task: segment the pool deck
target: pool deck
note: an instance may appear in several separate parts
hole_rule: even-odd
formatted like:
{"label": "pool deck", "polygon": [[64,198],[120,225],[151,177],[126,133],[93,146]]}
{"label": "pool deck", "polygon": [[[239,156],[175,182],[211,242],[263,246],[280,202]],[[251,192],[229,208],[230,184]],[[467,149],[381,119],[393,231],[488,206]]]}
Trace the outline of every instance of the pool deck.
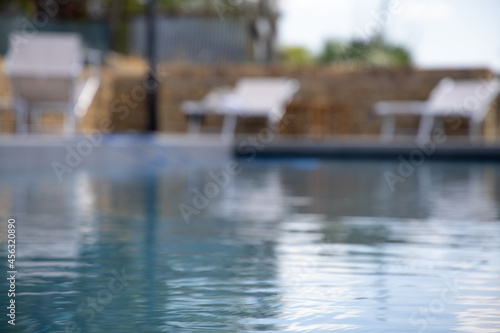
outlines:
{"label": "pool deck", "polygon": [[52,170],[54,163],[62,167],[66,166],[73,170],[81,166],[103,168],[112,168],[129,166],[136,167],[176,167],[218,165],[220,161],[229,160],[234,157],[231,143],[222,142],[219,136],[211,135],[200,137],[191,137],[183,135],[148,135],[116,134],[118,135],[90,136],[80,135],[69,137],[54,135],[0,135],[0,171],[28,171],[35,168],[39,169]]}
{"label": "pool deck", "polygon": [[19,136],[13,135],[0,135],[0,171],[30,169],[39,167],[52,169],[54,163],[74,167],[71,165],[96,167],[137,164],[136,165],[161,167],[172,166],[181,167],[193,165],[215,165],[221,162],[236,158],[261,157],[265,158],[274,157],[284,158],[289,157],[309,157],[351,159],[397,159],[401,156],[417,160],[428,159],[500,161],[500,142],[483,142],[471,143],[465,138],[449,139],[441,143],[432,142],[425,145],[420,145],[410,138],[400,138],[393,142],[381,142],[378,137],[348,137],[325,139],[295,138],[274,138],[268,142],[261,141],[256,135],[239,136],[232,142],[222,141],[218,135],[187,136],[183,135],[152,135],[118,134],[98,137],[92,137],[80,135],[74,137],[30,135]]}

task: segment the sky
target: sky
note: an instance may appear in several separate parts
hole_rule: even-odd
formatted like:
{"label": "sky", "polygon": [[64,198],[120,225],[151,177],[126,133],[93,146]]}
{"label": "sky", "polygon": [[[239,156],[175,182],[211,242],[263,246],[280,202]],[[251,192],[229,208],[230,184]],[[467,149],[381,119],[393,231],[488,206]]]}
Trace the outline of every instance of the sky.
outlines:
{"label": "sky", "polygon": [[381,31],[390,43],[403,46],[409,50],[417,68],[427,68],[486,67],[500,73],[500,0],[280,0],[281,16],[279,26],[281,46],[303,46],[316,53],[320,51],[325,40],[347,41],[355,37],[366,39]]}

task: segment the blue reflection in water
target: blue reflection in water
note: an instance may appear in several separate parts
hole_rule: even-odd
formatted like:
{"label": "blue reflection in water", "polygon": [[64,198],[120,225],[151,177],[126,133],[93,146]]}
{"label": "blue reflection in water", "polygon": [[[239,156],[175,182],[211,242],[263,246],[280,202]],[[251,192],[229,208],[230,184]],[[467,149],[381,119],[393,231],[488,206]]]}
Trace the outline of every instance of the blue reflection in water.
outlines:
{"label": "blue reflection in water", "polygon": [[[16,216],[18,228],[17,264],[19,273],[16,292],[17,330],[29,332],[254,332],[260,331],[327,332],[338,330],[384,332],[496,332],[500,326],[500,208],[499,201],[500,169],[498,164],[425,163],[392,190],[387,183],[386,172],[397,172],[397,164],[385,162],[362,162],[306,160],[282,162],[269,160],[251,164],[242,162],[242,172],[229,180],[217,194],[212,193],[199,207],[194,207],[195,189],[203,193],[207,184],[215,182],[210,172],[224,169],[141,169],[118,167],[110,171],[82,169],[62,184],[51,174],[1,175],[0,214],[4,221],[10,216]],[[191,207],[190,223],[186,223],[179,209],[181,202]],[[6,258],[6,244],[1,247],[1,257]],[[4,295],[0,300],[3,310],[7,300]],[[6,227],[1,229],[4,244]],[[6,259],[0,263],[6,272]],[[2,330],[9,327],[2,319]]]}

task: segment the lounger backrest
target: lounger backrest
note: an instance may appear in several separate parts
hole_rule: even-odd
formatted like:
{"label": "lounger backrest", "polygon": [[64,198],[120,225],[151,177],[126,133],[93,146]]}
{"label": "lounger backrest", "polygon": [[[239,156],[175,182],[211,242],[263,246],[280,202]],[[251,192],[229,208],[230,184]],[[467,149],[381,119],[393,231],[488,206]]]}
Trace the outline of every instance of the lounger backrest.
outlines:
{"label": "lounger backrest", "polygon": [[60,33],[37,33],[33,36],[26,35],[19,33],[13,33],[9,35],[9,48],[6,58],[6,65],[5,70],[8,75],[17,77],[22,76],[31,77],[35,76],[42,77],[74,77],[79,75],[83,67],[84,56],[81,39],[79,35],[70,33],[66,34]]}
{"label": "lounger backrest", "polygon": [[246,110],[258,112],[271,110],[282,108],[291,99],[298,89],[298,83],[296,80],[292,80],[285,78],[243,78],[238,81],[235,87],[234,92],[244,105]]}
{"label": "lounger backrest", "polygon": [[71,85],[75,79],[82,71],[84,63],[84,55],[81,38],[76,34],[46,33],[37,33],[33,36],[16,33],[9,35],[9,48],[4,65],[4,70],[11,78],[14,88],[14,93],[27,101],[46,102],[64,101],[75,96],[69,96],[73,90]]}
{"label": "lounger backrest", "polygon": [[490,103],[496,98],[500,91],[500,82],[493,80],[488,81],[484,80],[454,80],[446,78],[441,81],[431,93],[429,97],[429,108],[438,112],[448,112],[454,114],[465,116],[471,116],[480,119],[487,113]]}

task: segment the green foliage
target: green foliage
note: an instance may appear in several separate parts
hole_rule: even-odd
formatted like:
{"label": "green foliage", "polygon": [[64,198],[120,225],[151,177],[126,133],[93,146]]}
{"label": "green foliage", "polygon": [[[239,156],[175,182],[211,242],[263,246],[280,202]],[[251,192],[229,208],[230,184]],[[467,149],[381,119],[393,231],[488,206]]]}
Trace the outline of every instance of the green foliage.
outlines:
{"label": "green foliage", "polygon": [[[71,12],[86,12],[90,4],[94,6],[102,7],[105,11],[105,15],[109,15],[111,10],[115,9],[128,14],[139,14],[144,13],[148,0],[73,0],[69,2],[65,1],[64,4],[59,4],[59,8],[67,7],[71,7]],[[220,3],[228,7],[227,0],[157,0],[157,8],[158,12],[172,14],[178,14],[187,9],[197,9],[207,11],[215,11],[214,3]],[[0,0],[0,11],[7,10],[25,14],[32,14],[36,9],[40,10],[42,2],[33,0]],[[76,18],[69,14],[69,18]],[[66,16],[61,10],[62,16]],[[78,18],[81,18],[81,13]]]}
{"label": "green foliage", "polygon": [[337,63],[346,64],[352,64],[362,66],[380,67],[381,66],[410,66],[412,61],[409,52],[403,48],[387,44],[382,38],[378,37],[368,42],[356,41],[345,43],[330,41],[326,42],[322,51],[317,59],[318,63],[323,64]]}
{"label": "green foliage", "polygon": [[[110,8],[110,3],[114,1],[119,1],[120,10],[129,14],[141,14],[145,12],[146,7],[148,0],[100,0],[104,5],[106,7]],[[185,5],[188,5],[194,1],[192,0],[157,0],[157,8],[158,12],[169,13],[178,13],[182,10]]]}
{"label": "green foliage", "polygon": [[346,45],[329,41],[325,43],[322,53],[317,57],[318,63],[323,64],[334,62],[340,62],[344,60],[346,52]]}
{"label": "green foliage", "polygon": [[308,50],[300,47],[292,47],[284,48],[281,53],[281,59],[283,63],[291,65],[304,66],[317,64],[321,65],[336,64],[352,65],[356,66],[371,67],[412,66],[412,61],[411,56],[407,50],[401,47],[388,44],[380,37],[376,37],[368,42],[358,41],[354,40],[346,43],[333,41],[326,41],[322,50],[317,56],[313,56]]}
{"label": "green foliage", "polygon": [[8,8],[12,9],[11,10],[23,12],[28,12],[32,10],[35,6],[35,2],[31,0],[0,0],[0,10],[5,10]]}
{"label": "green foliage", "polygon": [[184,7],[182,6],[191,1],[175,0],[159,0],[158,3],[158,9],[163,12],[172,13],[179,13],[182,9]]}
{"label": "green foliage", "polygon": [[301,47],[286,47],[281,50],[280,57],[282,62],[288,65],[297,66],[306,66],[314,64],[315,59],[313,55],[306,49]]}

